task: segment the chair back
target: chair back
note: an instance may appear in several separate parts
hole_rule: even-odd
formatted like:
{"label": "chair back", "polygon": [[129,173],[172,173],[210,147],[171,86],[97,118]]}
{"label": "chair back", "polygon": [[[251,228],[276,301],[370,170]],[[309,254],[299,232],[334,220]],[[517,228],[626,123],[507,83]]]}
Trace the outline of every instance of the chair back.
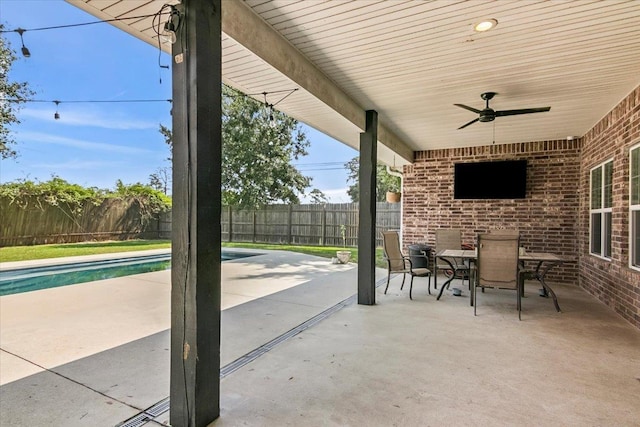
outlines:
{"label": "chair back", "polygon": [[515,229],[493,229],[489,230],[489,234],[495,235],[516,236],[520,236],[520,234],[519,230]]}
{"label": "chair back", "polygon": [[461,250],[461,229],[436,229],[436,252],[448,249],[452,249]]}
{"label": "chair back", "polygon": [[477,235],[477,246],[477,285],[483,287],[491,287],[509,289],[518,289],[518,267],[519,235],[512,233],[485,233]]}
{"label": "chair back", "polygon": [[383,239],[383,247],[384,255],[389,261],[390,271],[400,271],[405,269],[405,262],[400,247],[399,235],[397,231],[382,231]]}
{"label": "chair back", "polygon": [[[461,229],[436,229],[436,254],[443,250],[452,249],[459,250],[462,248]],[[447,269],[450,265],[443,260],[437,257],[437,267],[443,269]],[[463,262],[454,258],[448,258],[455,267]]]}

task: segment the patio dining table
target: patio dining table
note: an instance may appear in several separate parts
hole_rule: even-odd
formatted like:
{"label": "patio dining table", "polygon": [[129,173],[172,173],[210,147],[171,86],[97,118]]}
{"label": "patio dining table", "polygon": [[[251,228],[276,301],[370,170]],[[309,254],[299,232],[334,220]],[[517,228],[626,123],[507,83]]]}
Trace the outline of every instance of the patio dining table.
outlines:
{"label": "patio dining table", "polygon": [[[543,287],[543,294],[540,295],[546,297],[551,294],[556,309],[559,313],[561,311],[555,294],[551,287],[546,283],[545,278],[547,274],[552,268],[566,261],[562,258],[552,253],[538,252],[525,252],[519,255],[519,261],[523,263],[529,261],[537,263],[535,269],[527,272],[531,278],[538,280]],[[463,250],[447,249],[437,253],[435,257],[445,260],[448,258],[455,258],[462,259],[466,261],[475,262],[477,258],[477,250]],[[448,280],[443,283],[438,295],[437,300],[441,298],[444,290],[456,276],[452,275]],[[470,292],[470,305],[474,305],[473,296],[473,292]],[[524,296],[524,281],[520,284],[522,293]],[[470,282],[473,283],[473,277]]]}

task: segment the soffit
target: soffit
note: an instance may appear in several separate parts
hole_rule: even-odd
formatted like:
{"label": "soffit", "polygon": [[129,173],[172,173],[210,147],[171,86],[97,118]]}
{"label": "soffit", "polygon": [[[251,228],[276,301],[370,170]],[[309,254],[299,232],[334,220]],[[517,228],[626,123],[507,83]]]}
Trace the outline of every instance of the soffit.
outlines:
{"label": "soffit", "polygon": [[[245,4],[364,110],[375,109],[384,125],[414,150],[420,150],[481,145],[556,139],[583,135],[640,82],[640,2],[632,1],[464,1],[446,0],[424,1],[308,1],[279,1],[247,0]],[[223,75],[225,82],[248,93],[274,92],[300,86],[231,38],[223,34]],[[278,105],[279,109],[323,132],[354,147],[358,144],[359,128],[302,88]],[[137,0],[67,0],[101,18],[134,16],[157,11],[164,2]],[[489,104],[496,110],[551,106],[551,112],[498,118],[491,123],[476,123],[462,130],[456,129],[476,117],[474,113],[454,106],[457,102],[479,109],[485,108],[479,94],[487,91],[499,93]],[[158,45],[149,19],[115,24],[144,41]],[[495,18],[499,22],[496,28],[486,33],[474,33],[472,25],[483,18]],[[388,161],[392,152],[383,148],[380,155]]]}

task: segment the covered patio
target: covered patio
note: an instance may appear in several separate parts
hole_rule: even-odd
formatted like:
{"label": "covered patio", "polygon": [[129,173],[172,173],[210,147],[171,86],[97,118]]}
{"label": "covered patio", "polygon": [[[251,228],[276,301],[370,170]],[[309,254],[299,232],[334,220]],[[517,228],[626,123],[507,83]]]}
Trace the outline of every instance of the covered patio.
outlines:
{"label": "covered patio", "polygon": [[[320,402],[311,423],[327,422],[327,406],[344,400],[340,391],[332,391],[325,371],[303,358],[298,372],[279,379],[277,394],[265,379],[266,395],[260,395],[258,386],[241,386],[252,374],[235,377],[245,394],[220,392],[218,379],[220,318],[219,228],[211,218],[219,217],[220,107],[220,80],[245,92],[263,95],[286,89],[300,89],[277,106],[288,114],[360,150],[360,254],[357,279],[359,304],[333,317],[350,313],[342,329],[328,323],[321,328],[338,343],[338,329],[357,345],[341,365],[354,369],[328,371],[345,375],[345,394],[365,393],[365,403],[356,402],[330,423],[347,424],[379,419],[381,390],[392,390],[397,406],[408,405],[407,423],[426,424],[444,421],[467,402],[485,401],[473,384],[487,384],[494,400],[508,401],[517,379],[528,378],[537,389],[517,401],[523,425],[543,410],[551,423],[568,408],[553,405],[575,395],[545,389],[540,379],[552,368],[543,361],[563,359],[552,366],[566,371],[575,365],[590,369],[594,352],[582,354],[575,348],[603,348],[574,341],[585,334],[599,342],[623,329],[627,339],[609,343],[633,364],[616,361],[594,377],[609,378],[614,368],[630,389],[601,390],[604,404],[599,411],[595,395],[569,415],[579,417],[587,406],[593,418],[560,418],[560,423],[617,423],[610,406],[628,403],[638,386],[637,373],[629,376],[637,359],[637,329],[640,325],[640,270],[632,259],[635,224],[631,220],[630,152],[640,141],[640,5],[635,1],[503,2],[347,2],[196,1],[184,0],[171,15],[178,42],[163,49],[172,49],[174,94],[174,239],[171,419],[172,425],[205,425],[230,408],[242,408],[233,398],[259,409],[254,422],[261,425],[259,407],[285,408],[272,401],[289,398],[304,408]],[[456,323],[458,317],[425,319],[430,310],[413,314],[414,305],[396,312],[376,294],[373,254],[375,164],[378,160],[403,169],[403,243],[432,242],[436,227],[462,227],[467,239],[489,228],[518,228],[528,249],[558,253],[569,260],[553,279],[568,284],[567,292],[586,298],[579,286],[609,306],[608,310],[592,299],[572,324],[566,312],[551,316],[558,330],[544,323],[540,330],[501,319],[499,328],[472,317],[454,330],[443,329]],[[522,201],[462,201],[452,199],[454,162],[513,159],[528,160],[527,197]],[[157,46],[157,31],[150,16],[162,10],[163,1],[67,0],[102,19],[120,19],[113,24]],[[611,220],[610,252],[594,254],[591,232],[591,171],[609,160],[613,164]],[[468,343],[491,352],[491,357],[510,357],[534,342],[543,355],[530,361],[532,352],[520,352],[507,378],[481,376],[468,383],[459,373],[480,367]],[[550,112],[488,119],[458,130],[476,114],[453,103],[485,109],[480,93],[497,92],[491,107],[502,110],[551,106]],[[445,399],[441,410],[421,419],[423,406],[410,399],[416,395],[435,399],[452,377],[463,400]],[[445,378],[430,382],[411,361],[429,355],[430,339],[443,350],[437,370]],[[446,330],[446,335],[394,342],[395,323],[428,327],[431,334]],[[560,352],[546,356],[535,338],[514,347],[515,338],[546,331],[555,334],[544,339]],[[477,405],[478,424],[495,425],[518,414],[486,412],[487,405]],[[593,337],[592,309],[621,322]],[[385,369],[378,346],[393,354],[398,347],[408,349],[391,364],[391,376],[378,380],[377,374]],[[562,388],[596,387],[582,383],[589,369],[562,381]],[[257,372],[279,372],[283,361],[266,356]],[[474,24],[491,18],[498,25],[488,32],[474,32]],[[298,374],[306,381],[297,385],[309,393],[288,394]],[[483,332],[498,341],[484,348],[476,339]],[[623,425],[638,417],[631,405],[619,421]],[[407,401],[400,402],[401,390],[412,390]],[[238,409],[239,418],[250,417],[251,409]],[[560,334],[560,330],[576,331],[570,338]],[[289,416],[283,424],[299,424]],[[402,416],[388,422],[404,424]],[[495,349],[510,348],[505,356]]]}
{"label": "covered patio", "polygon": [[[366,425],[375,426],[473,425],[484,426],[597,425],[635,426],[640,415],[637,398],[640,381],[640,332],[574,284],[553,284],[564,310],[557,314],[550,300],[537,296],[538,283],[527,282],[522,321],[518,322],[513,291],[489,291],[480,297],[477,318],[468,304],[466,288],[460,298],[447,291],[440,302],[427,293],[426,278],[416,278],[413,301],[408,299],[408,289],[400,290],[401,277],[394,277],[384,296],[385,271],[377,270],[377,304],[373,307],[356,305],[356,269],[350,266],[332,266],[323,258],[275,252],[260,255],[258,263],[273,273],[245,278],[242,272],[253,262],[239,261],[226,265],[221,338],[221,417],[211,425],[232,426]],[[169,284],[169,274],[165,271],[11,296],[2,298],[3,347],[16,354],[2,353],[1,421],[11,426],[153,426],[169,424]],[[274,277],[296,285],[252,300],[246,296],[274,286]],[[49,329],[31,328],[41,299],[52,301],[41,317],[48,319]],[[125,321],[129,326],[126,334],[137,337],[115,345],[111,343],[125,338],[117,331]],[[57,310],[68,299],[84,302],[70,309]]]}

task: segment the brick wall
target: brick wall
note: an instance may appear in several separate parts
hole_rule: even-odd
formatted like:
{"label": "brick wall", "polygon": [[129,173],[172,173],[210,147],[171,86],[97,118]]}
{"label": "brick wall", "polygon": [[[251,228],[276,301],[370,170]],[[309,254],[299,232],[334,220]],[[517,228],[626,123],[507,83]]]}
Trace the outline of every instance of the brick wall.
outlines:
{"label": "brick wall", "polygon": [[[580,276],[580,286],[609,306],[640,329],[640,272],[629,267],[629,148],[640,141],[640,86],[633,91],[583,137],[582,167],[580,174],[580,197],[578,241],[581,255],[579,264]],[[608,261],[589,255],[589,179],[590,169],[609,159],[613,159],[613,201],[612,224],[612,259]]]}
{"label": "brick wall", "polygon": [[[580,174],[580,160],[581,140],[571,140],[548,141],[424,151],[416,153],[414,164],[405,168],[403,187],[403,245],[422,242],[435,246],[435,229],[440,228],[460,228],[463,232],[463,242],[473,243],[477,233],[499,228],[515,228],[520,230],[522,243],[528,250],[552,252],[573,260],[551,271],[548,277],[550,281],[570,281],[575,283],[578,273],[577,253],[578,243],[576,236],[578,229],[576,222],[578,216],[579,198],[576,191]],[[526,199],[500,200],[453,200],[454,163],[503,160],[527,159],[527,190]]]}
{"label": "brick wall", "polygon": [[[530,250],[552,252],[573,260],[550,272],[549,280],[576,283],[640,329],[640,272],[629,267],[629,148],[640,142],[640,87],[637,87],[583,137],[572,141],[561,140],[426,151],[416,153],[414,164],[404,168],[403,207],[403,242],[405,246],[414,243],[435,244],[435,229],[440,228],[459,228],[463,230],[463,241],[473,243],[476,234],[494,228],[516,228],[521,231],[523,245]],[[508,159],[528,159],[526,199],[510,200],[453,200],[453,164],[459,162],[505,160]],[[613,158],[612,260],[608,261],[589,254],[589,175],[591,167]]]}

